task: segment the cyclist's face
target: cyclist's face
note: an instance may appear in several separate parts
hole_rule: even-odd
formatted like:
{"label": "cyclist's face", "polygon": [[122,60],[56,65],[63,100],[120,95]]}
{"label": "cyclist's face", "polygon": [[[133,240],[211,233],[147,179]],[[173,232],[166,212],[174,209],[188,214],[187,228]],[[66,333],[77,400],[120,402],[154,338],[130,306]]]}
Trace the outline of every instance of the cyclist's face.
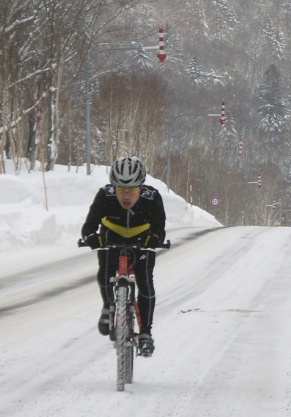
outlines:
{"label": "cyclist's face", "polygon": [[133,207],[138,200],[140,195],[140,188],[138,187],[116,187],[116,197],[122,208],[127,209],[129,209]]}

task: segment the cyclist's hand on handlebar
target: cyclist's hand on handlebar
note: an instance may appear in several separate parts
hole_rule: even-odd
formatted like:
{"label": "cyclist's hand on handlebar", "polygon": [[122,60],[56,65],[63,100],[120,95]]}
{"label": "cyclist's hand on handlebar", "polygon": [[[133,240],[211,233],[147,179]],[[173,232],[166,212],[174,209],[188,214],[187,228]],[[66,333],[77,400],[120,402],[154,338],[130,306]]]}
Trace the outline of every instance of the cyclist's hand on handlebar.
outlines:
{"label": "cyclist's hand on handlebar", "polygon": [[88,236],[84,236],[84,238],[83,239],[87,247],[88,245],[92,250],[100,248],[103,248],[105,245],[102,236],[96,233],[93,233]]}
{"label": "cyclist's hand on handlebar", "polygon": [[143,245],[145,248],[149,248],[154,249],[160,246],[161,244],[161,243],[160,239],[158,235],[149,233],[146,237],[143,243]]}

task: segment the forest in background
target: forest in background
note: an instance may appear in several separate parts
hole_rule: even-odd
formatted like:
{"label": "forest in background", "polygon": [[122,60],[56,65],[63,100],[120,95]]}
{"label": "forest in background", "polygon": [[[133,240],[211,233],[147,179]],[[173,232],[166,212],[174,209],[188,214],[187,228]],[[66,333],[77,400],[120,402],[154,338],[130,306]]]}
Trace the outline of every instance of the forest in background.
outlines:
{"label": "forest in background", "polygon": [[[116,157],[126,154],[139,156],[145,163],[150,174],[166,182],[170,188],[190,202],[214,214],[218,220],[229,225],[251,224],[264,225],[291,225],[291,172],[290,125],[291,3],[285,0],[259,0],[254,3],[249,0],[143,0],[0,0],[0,173],[5,175],[5,161],[13,158],[16,175],[24,162],[29,172],[35,169],[35,161],[40,160],[44,171],[53,170],[55,163],[67,165],[69,170],[86,163],[110,165]],[[162,64],[157,58],[159,38],[159,28],[163,28],[167,57]],[[220,114],[222,101],[225,105],[226,123],[220,124],[220,117],[209,115]],[[220,203],[216,208],[211,203],[214,196],[218,196]],[[260,174],[263,187],[256,186]]]}

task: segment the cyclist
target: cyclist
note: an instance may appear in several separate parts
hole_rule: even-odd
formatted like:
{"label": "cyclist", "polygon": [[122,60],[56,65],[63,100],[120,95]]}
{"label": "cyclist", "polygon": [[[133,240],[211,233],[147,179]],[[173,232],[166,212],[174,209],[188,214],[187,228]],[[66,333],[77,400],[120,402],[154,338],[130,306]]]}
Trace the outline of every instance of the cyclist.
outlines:
{"label": "cyclist", "polygon": [[[81,231],[83,239],[92,250],[105,246],[106,242],[113,243],[141,243],[142,247],[154,249],[165,241],[165,214],[163,202],[160,193],[152,186],[144,185],[146,174],[145,167],[137,157],[120,157],[113,163],[109,175],[110,184],[106,185],[99,190],[92,203]],[[151,332],[155,305],[155,292],[153,280],[153,272],[155,264],[155,251],[143,251],[135,249],[136,256],[135,271],[138,294],[137,302],[140,315],[140,324],[139,343],[141,354],[154,353],[154,343]],[[109,281],[110,277],[114,276],[118,265],[118,251],[113,249],[109,251],[98,251],[97,255],[99,263],[97,278],[103,302],[103,306],[98,324],[99,332],[103,335],[109,335],[109,306],[111,297]]]}

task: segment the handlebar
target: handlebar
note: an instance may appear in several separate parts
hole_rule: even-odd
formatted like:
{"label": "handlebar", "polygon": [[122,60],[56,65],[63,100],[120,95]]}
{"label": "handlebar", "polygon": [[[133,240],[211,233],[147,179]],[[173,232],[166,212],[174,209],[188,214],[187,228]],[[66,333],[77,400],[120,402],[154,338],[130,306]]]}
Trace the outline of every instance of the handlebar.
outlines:
{"label": "handlebar", "polygon": [[[96,249],[99,250],[104,250],[120,248],[125,249],[136,249],[151,250],[155,250],[151,248],[146,248],[144,247],[140,244],[134,244],[124,243],[120,244],[110,243],[106,243],[104,247]],[[157,247],[157,248],[170,249],[171,244],[170,240],[167,240],[167,241]],[[78,247],[88,247],[88,246],[85,241],[81,238],[77,241]]]}

